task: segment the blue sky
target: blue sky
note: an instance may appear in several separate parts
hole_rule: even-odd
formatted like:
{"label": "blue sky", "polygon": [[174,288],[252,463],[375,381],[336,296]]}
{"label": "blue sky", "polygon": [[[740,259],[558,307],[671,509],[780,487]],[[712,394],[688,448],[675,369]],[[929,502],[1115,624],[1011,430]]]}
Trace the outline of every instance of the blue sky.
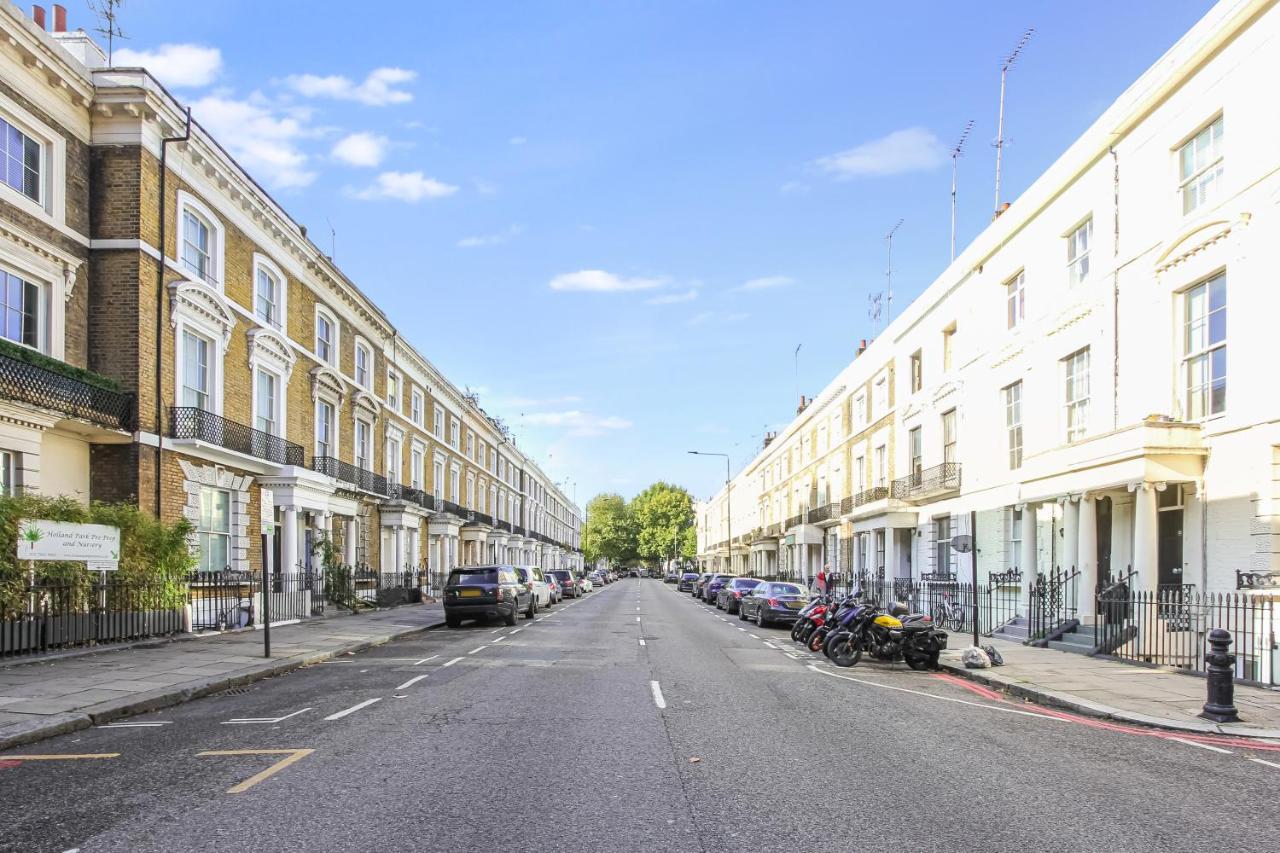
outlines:
{"label": "blue sky", "polygon": [[[895,300],[903,307],[946,265],[949,227],[949,151],[968,119],[976,121],[960,170],[960,246],[991,217],[999,63],[1029,25],[1037,31],[1009,80],[1005,196],[1012,200],[1145,69],[1210,8],[1210,0],[943,3],[899,2],[470,2],[358,3],[232,0],[176,6],[169,0],[127,0],[121,14],[128,53],[117,64],[148,64],[325,248],[332,223],[337,262],[457,385],[479,389],[484,406],[514,425],[521,445],[583,502],[600,490],[632,494],[660,477],[709,495],[724,478],[717,460],[687,456],[688,449],[730,452],[736,469],[752,457],[765,430],[787,422],[797,403],[793,349],[801,343],[799,392],[813,395],[852,358],[859,339],[868,336],[867,293],[883,288],[885,231],[902,218],[895,244]],[[71,27],[92,25],[87,13],[72,9]]]}

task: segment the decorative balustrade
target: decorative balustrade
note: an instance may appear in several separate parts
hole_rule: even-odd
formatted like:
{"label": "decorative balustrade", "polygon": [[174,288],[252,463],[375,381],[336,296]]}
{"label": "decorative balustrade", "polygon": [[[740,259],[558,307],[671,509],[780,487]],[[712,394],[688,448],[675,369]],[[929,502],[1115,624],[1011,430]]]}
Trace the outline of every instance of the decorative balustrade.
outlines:
{"label": "decorative balustrade", "polygon": [[304,450],[302,446],[275,435],[255,429],[199,408],[191,407],[169,407],[169,437],[176,439],[198,440],[240,453],[282,465],[300,466],[304,464]]}
{"label": "decorative balustrade", "polygon": [[134,395],[124,392],[105,388],[0,352],[0,394],[7,400],[24,403],[47,409],[114,429],[133,431],[135,424]]}
{"label": "decorative balustrade", "polygon": [[942,494],[959,490],[961,481],[961,464],[954,461],[933,466],[897,479],[893,482],[892,493],[894,497],[907,501],[921,501]]}
{"label": "decorative balustrade", "polygon": [[386,477],[330,456],[315,456],[312,460],[312,469],[319,473],[327,475],[363,490],[384,496],[391,496],[391,490]]}

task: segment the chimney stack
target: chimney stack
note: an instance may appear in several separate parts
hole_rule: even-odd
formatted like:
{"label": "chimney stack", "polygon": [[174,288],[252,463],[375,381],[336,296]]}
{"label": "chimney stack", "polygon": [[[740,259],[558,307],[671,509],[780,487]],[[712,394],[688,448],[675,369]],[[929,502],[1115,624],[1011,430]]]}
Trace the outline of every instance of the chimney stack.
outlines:
{"label": "chimney stack", "polygon": [[67,31],[67,15],[66,8],[60,4],[53,4],[52,8],[53,12],[53,32],[58,33]]}
{"label": "chimney stack", "polygon": [[46,16],[45,9],[41,6],[37,5],[33,5],[31,10],[32,18],[36,25],[44,31],[46,28]]}
{"label": "chimney stack", "polygon": [[868,346],[868,343],[866,339],[861,339],[861,340],[857,349],[855,357],[863,354],[866,350]]}

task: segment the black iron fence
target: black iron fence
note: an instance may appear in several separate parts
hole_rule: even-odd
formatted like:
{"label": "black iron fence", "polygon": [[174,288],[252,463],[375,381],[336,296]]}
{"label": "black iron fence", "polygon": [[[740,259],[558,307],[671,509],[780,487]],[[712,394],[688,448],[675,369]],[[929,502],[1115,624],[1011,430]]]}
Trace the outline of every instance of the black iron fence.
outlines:
{"label": "black iron fence", "polygon": [[914,472],[893,481],[892,488],[892,496],[905,500],[915,500],[939,493],[958,490],[961,482],[961,464],[956,462],[947,462]]}
{"label": "black iron fence", "polygon": [[330,456],[315,456],[312,460],[312,469],[319,473],[333,477],[363,490],[386,496],[390,496],[390,488],[386,477],[363,468]]}
{"label": "black iron fence", "polygon": [[302,466],[304,462],[304,450],[302,446],[282,438],[227,419],[205,410],[193,407],[169,407],[169,434],[171,438],[199,440],[241,453],[283,465]]}
{"label": "black iron fence", "polygon": [[184,630],[186,595],[182,585],[163,581],[134,581],[106,574],[92,578],[44,580],[6,584],[0,599],[0,657],[23,655],[74,647],[180,633]]}
{"label": "black iron fence", "polygon": [[135,417],[134,396],[128,393],[109,389],[40,366],[0,352],[0,391],[5,399],[21,402],[58,412],[115,429],[129,431],[133,429]]}

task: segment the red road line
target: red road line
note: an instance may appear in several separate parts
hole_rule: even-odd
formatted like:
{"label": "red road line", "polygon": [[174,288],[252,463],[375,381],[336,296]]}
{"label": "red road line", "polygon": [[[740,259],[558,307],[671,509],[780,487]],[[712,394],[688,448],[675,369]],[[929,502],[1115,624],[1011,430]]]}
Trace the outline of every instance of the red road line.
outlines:
{"label": "red road line", "polygon": [[[1025,710],[1100,730],[1104,730],[1124,734],[1154,737],[1167,740],[1173,738],[1222,747],[1228,746],[1266,752],[1280,752],[1280,744],[1226,735],[1205,734],[1144,728],[1133,724],[1110,722],[1036,705],[1022,705]],[[968,690],[993,701],[1011,704],[1006,696],[1000,693],[953,675],[935,672],[935,677]]]}

